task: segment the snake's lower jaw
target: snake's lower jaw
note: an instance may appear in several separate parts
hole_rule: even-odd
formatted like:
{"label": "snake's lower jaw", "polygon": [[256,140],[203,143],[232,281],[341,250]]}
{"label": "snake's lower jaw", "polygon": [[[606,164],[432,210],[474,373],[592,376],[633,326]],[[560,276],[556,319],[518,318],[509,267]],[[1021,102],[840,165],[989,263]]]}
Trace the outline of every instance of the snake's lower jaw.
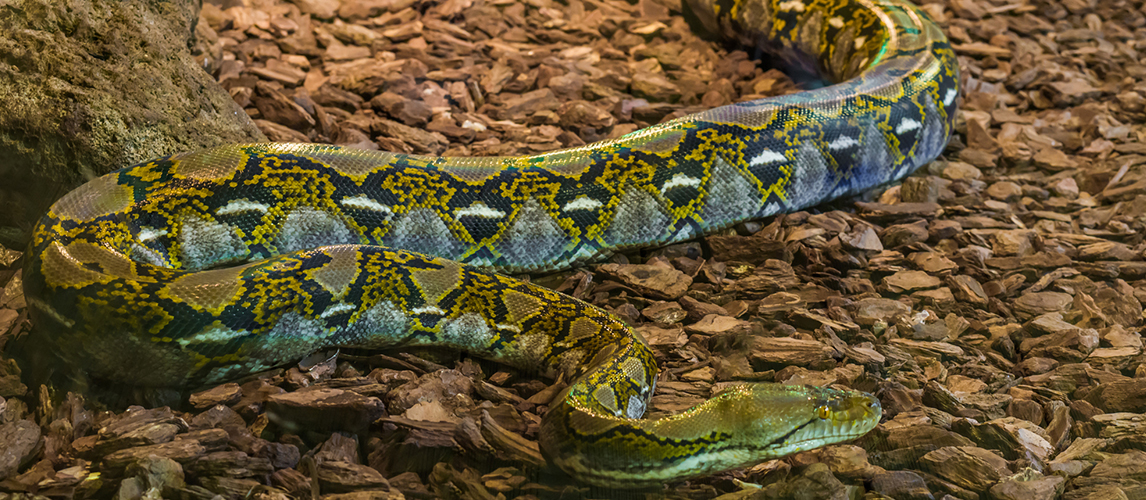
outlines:
{"label": "snake's lower jaw", "polygon": [[[878,399],[867,393],[838,391],[842,393],[830,401],[817,405],[812,411],[813,415],[804,426],[796,426],[773,442],[774,448],[763,453],[762,459],[771,459],[832,444],[836,444],[859,438],[871,431],[879,424],[882,414],[882,408]],[[768,432],[775,436],[783,429],[773,429]]]}
{"label": "snake's lower jaw", "polygon": [[753,384],[731,389],[728,413],[752,414],[752,421],[746,425],[738,444],[753,451],[755,462],[776,458],[801,451],[852,440],[865,434],[878,425],[883,411],[878,399],[868,393],[811,386],[791,386],[772,384]]}
{"label": "snake's lower jaw", "polygon": [[[582,482],[615,488],[661,487],[666,483],[749,466],[802,451],[844,442],[863,436],[879,423],[882,413],[878,399],[867,393],[810,386],[790,386],[778,384],[739,384],[726,389],[706,402],[679,414],[657,420],[634,420],[592,415],[567,404],[557,405],[554,419],[543,423],[542,448],[549,450],[554,463]],[[633,442],[647,439],[648,447],[632,447]]]}

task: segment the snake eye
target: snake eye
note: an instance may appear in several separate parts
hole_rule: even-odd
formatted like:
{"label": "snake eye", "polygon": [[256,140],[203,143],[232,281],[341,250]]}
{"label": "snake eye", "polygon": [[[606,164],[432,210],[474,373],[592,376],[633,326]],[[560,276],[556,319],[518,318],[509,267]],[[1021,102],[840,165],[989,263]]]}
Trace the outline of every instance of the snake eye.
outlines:
{"label": "snake eye", "polygon": [[816,412],[819,418],[826,420],[830,418],[831,412],[830,408],[826,405],[822,405],[816,408]]}

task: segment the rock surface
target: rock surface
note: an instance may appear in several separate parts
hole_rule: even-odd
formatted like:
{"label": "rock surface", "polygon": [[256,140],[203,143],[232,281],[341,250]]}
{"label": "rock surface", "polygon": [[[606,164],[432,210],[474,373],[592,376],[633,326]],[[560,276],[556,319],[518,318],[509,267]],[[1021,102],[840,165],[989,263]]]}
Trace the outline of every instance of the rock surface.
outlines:
{"label": "rock surface", "polygon": [[[187,50],[194,40],[198,10],[196,2],[165,2],[82,0],[65,3],[41,0],[17,0],[0,11],[0,103],[0,177],[6,180],[0,190],[0,241],[22,249],[33,224],[56,198],[96,175],[159,156],[233,142],[264,140],[263,136],[232,98],[202,68],[217,66],[219,54],[210,46],[197,58]],[[198,39],[201,47],[211,42]]]}

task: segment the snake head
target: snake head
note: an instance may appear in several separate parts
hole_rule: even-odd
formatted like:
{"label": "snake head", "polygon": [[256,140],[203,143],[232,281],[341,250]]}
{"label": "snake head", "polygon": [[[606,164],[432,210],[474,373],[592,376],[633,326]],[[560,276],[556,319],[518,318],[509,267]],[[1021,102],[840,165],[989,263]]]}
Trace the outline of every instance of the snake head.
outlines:
{"label": "snake head", "polygon": [[736,415],[743,438],[736,438],[759,454],[757,458],[773,458],[857,438],[867,433],[879,423],[882,413],[880,401],[868,393],[811,386],[791,386],[775,384],[745,384],[727,389],[714,399],[725,399],[726,413]]}
{"label": "snake head", "polygon": [[861,437],[879,423],[882,411],[878,399],[866,393],[809,386],[792,386],[776,384],[739,384],[727,389],[701,404],[683,412],[655,420],[636,420],[596,412],[570,403],[568,398],[550,410],[542,424],[541,446],[550,461],[583,481],[604,486],[626,488],[663,486],[665,482],[748,466],[767,460]]}

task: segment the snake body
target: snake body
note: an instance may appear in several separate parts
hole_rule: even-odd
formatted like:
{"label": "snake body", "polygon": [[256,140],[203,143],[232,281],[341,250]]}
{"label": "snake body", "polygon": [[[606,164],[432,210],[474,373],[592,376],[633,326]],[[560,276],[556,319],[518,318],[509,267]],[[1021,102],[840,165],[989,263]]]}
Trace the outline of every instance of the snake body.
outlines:
{"label": "snake body", "polygon": [[517,367],[564,375],[572,382],[545,413],[539,442],[549,461],[588,483],[631,488],[706,474],[861,436],[880,420],[879,401],[860,392],[763,384],[736,385],[693,409],[661,420],[640,420],[654,389],[657,367],[649,346],[617,317],[572,298],[495,273],[554,270],[607,256],[618,250],[675,243],[743,221],[820,203],[900,178],[940,154],[952,129],[958,82],[956,59],[942,32],[920,9],[899,0],[698,0],[691,7],[708,27],[814,61],[833,86],[781,97],[723,106],[592,145],[526,157],[440,158],[299,144],[234,145],[158,159],[117,171],[83,185],[56,202],[36,227],[25,271],[25,289],[43,346],[96,378],[142,386],[186,387],[222,381],[293,362],[324,347],[452,346]]}

